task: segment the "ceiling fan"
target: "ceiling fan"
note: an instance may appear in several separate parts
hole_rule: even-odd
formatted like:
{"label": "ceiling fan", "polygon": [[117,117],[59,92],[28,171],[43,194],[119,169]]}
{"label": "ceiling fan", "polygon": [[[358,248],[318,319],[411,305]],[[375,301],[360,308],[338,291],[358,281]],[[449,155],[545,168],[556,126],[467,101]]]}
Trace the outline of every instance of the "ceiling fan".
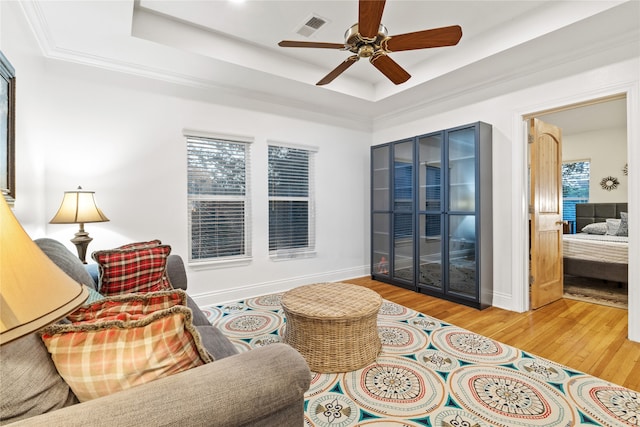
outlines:
{"label": "ceiling fan", "polygon": [[368,58],[371,63],[390,80],[397,85],[407,81],[412,76],[392,59],[387,54],[391,52],[404,51],[457,45],[462,35],[462,28],[457,25],[389,36],[386,27],[380,23],[386,0],[360,0],[358,22],[352,26],[345,32],[345,43],[331,43],[282,40],[278,45],[282,47],[298,47],[345,50],[354,53],[318,82],[317,85],[324,85],[331,82],[361,58]]}

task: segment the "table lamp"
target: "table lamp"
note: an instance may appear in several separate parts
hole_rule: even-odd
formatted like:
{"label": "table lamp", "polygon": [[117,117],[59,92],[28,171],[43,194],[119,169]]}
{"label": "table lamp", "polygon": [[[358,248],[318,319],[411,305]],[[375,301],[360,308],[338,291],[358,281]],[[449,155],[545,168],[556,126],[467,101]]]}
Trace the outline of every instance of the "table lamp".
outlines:
{"label": "table lamp", "polygon": [[0,346],[35,331],[62,318],[82,304],[88,298],[88,289],[75,281],[65,273],[34,243],[21,226],[9,208],[4,196],[0,200]]}
{"label": "table lamp", "polygon": [[65,192],[61,205],[58,211],[50,222],[53,224],[79,224],[79,230],[71,241],[76,246],[79,258],[86,265],[86,254],[89,243],[93,240],[84,229],[84,223],[105,222],[110,220],[104,214],[96,205],[94,197],[95,192],[83,190],[79,185],[78,190],[68,191]]}

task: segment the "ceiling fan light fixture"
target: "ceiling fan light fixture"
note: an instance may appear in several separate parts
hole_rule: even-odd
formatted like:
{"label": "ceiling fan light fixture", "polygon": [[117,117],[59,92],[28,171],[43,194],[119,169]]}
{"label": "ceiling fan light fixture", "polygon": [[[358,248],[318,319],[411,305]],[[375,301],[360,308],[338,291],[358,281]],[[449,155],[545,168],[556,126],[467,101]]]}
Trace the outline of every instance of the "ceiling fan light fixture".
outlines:
{"label": "ceiling fan light fixture", "polygon": [[367,58],[373,56],[376,50],[375,49],[371,44],[367,44],[360,46],[357,53],[358,56],[361,57]]}
{"label": "ceiling fan light fixture", "polygon": [[345,44],[350,45],[355,45],[369,43],[374,43],[379,40],[384,39],[388,34],[388,30],[384,25],[380,24],[378,33],[375,38],[367,38],[362,36],[359,32],[359,27],[358,22],[346,30],[344,38],[345,38]]}

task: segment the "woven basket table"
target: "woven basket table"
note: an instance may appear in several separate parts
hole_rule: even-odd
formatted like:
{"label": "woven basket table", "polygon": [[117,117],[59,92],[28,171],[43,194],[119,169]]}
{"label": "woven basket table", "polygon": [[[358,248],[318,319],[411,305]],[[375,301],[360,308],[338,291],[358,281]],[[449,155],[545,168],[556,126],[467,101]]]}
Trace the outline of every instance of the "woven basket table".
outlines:
{"label": "woven basket table", "polygon": [[286,317],[286,326],[284,334],[284,341],[296,349],[306,360],[311,370],[320,373],[346,372],[359,369],[375,360],[381,348],[377,327],[377,315],[382,303],[382,297],[372,290],[356,285],[344,283],[319,283],[295,288],[284,293],[281,301]]}

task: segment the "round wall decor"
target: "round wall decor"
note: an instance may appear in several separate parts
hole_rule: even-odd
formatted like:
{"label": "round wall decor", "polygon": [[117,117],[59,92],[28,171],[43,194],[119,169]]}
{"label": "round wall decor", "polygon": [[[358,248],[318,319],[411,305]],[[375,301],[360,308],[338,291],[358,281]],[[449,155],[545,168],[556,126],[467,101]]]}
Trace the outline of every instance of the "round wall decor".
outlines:
{"label": "round wall decor", "polygon": [[620,183],[617,178],[610,176],[603,178],[600,183],[600,184],[602,188],[608,190],[606,191],[611,191],[612,189],[616,189],[617,187]]}

